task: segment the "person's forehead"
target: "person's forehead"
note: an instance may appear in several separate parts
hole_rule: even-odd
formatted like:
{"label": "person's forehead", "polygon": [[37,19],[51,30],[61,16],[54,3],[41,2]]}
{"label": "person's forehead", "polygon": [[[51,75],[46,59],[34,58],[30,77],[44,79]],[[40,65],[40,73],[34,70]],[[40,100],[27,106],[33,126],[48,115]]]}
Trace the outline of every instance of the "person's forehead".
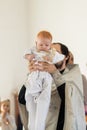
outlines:
{"label": "person's forehead", "polygon": [[9,103],[4,103],[1,105],[9,105]]}
{"label": "person's forehead", "polygon": [[0,105],[10,105],[10,102],[6,101],[4,101],[0,103],[2,104]]}
{"label": "person's forehead", "polygon": [[57,50],[60,54],[61,52],[61,48],[60,44],[52,44],[52,47],[56,49],[56,52]]}
{"label": "person's forehead", "polygon": [[39,43],[51,43],[51,40],[47,38],[38,38],[35,40]]}

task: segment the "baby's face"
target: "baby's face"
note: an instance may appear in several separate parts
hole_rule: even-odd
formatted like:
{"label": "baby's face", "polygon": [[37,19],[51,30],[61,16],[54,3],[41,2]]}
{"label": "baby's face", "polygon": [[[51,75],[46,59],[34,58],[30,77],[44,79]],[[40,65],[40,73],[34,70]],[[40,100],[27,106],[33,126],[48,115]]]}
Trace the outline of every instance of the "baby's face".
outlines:
{"label": "baby's face", "polygon": [[1,105],[1,112],[7,113],[8,111],[9,113],[10,107],[9,103],[5,102],[4,101]]}
{"label": "baby's face", "polygon": [[36,42],[36,46],[39,52],[40,51],[48,51],[51,47],[51,40],[46,38],[39,38],[41,37],[37,38]]}

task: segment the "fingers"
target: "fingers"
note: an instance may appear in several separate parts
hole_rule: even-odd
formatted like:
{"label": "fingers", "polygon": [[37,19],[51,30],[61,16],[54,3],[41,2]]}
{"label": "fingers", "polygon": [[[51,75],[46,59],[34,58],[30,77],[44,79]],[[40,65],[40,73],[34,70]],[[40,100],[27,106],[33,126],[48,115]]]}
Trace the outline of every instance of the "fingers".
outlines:
{"label": "fingers", "polygon": [[45,62],[39,62],[39,65],[44,66],[44,67],[49,66],[49,63]]}
{"label": "fingers", "polygon": [[56,67],[52,64],[50,64],[46,62],[41,62],[41,61],[36,64],[35,63],[35,62],[36,61],[32,62],[29,64],[29,68],[30,72],[38,70],[41,71],[46,71],[50,73],[53,73],[55,71]]}
{"label": "fingers", "polygon": [[37,63],[34,61],[33,61],[31,62],[30,63],[28,67],[30,71],[30,72],[38,70],[41,70],[42,72],[43,68],[42,64],[37,62]]}
{"label": "fingers", "polygon": [[34,61],[31,61],[28,66],[28,68],[30,72],[34,71]]}

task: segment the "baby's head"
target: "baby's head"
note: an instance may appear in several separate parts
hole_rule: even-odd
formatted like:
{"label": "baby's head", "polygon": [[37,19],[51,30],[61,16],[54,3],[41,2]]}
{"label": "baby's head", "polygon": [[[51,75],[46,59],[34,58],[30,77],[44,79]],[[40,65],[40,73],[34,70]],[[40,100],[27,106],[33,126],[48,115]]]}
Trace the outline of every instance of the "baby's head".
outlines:
{"label": "baby's head", "polygon": [[36,41],[36,46],[38,51],[47,51],[51,48],[52,40],[52,36],[50,32],[46,31],[41,31],[37,34]]}
{"label": "baby's head", "polygon": [[9,99],[1,101],[0,108],[0,112],[3,113],[9,113],[10,111],[10,100]]}

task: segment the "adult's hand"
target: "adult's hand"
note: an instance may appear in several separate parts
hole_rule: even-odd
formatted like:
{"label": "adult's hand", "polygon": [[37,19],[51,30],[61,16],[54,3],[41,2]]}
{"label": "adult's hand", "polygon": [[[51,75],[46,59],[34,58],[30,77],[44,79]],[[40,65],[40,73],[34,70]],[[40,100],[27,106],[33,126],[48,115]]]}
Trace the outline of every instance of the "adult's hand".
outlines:
{"label": "adult's hand", "polygon": [[45,62],[42,62],[38,64],[42,64],[41,65],[42,68],[39,68],[40,71],[46,71],[50,73],[54,73],[57,69],[54,64],[52,64]]}
{"label": "adult's hand", "polygon": [[38,61],[40,62],[33,61],[31,63],[30,61],[29,68],[30,72],[38,70],[41,71],[46,71],[50,73],[54,73],[57,69],[54,64],[50,64],[46,62],[42,62]]}

